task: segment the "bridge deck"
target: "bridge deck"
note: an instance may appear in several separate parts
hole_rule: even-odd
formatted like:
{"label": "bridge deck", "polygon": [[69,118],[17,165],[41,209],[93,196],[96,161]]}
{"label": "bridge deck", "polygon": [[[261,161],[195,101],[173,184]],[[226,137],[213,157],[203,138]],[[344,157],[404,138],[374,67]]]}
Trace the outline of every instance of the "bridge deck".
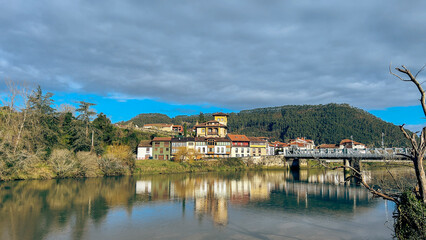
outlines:
{"label": "bridge deck", "polygon": [[404,148],[384,148],[386,149],[378,148],[372,149],[313,149],[303,150],[295,149],[287,151],[282,153],[286,158],[293,158],[316,159],[350,159],[354,158],[367,159],[407,159],[406,155],[410,155],[410,149]]}

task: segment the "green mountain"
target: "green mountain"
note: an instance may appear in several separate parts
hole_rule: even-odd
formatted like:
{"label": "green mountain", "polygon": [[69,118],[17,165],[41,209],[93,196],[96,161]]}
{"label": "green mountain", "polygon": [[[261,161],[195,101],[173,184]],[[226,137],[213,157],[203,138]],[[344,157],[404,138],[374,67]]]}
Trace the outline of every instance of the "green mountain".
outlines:
{"label": "green mountain", "polygon": [[[286,140],[298,137],[304,137],[315,140],[316,145],[326,143],[338,143],[344,138],[350,139],[352,135],[353,140],[366,144],[371,147],[381,147],[381,136],[384,132],[384,142],[387,147],[407,146],[408,143],[401,132],[398,126],[384,121],[361,109],[355,108],[347,104],[328,104],[326,105],[291,105],[278,107],[260,108],[249,110],[244,110],[238,113],[230,113],[228,121],[228,132],[244,134],[251,136],[263,136],[270,137],[274,140],[286,141]],[[178,116],[171,118],[163,114],[141,114],[125,123],[132,122],[138,126],[142,126],[147,123],[165,123],[182,124],[186,122],[188,126],[193,126],[198,119],[198,115],[186,116]],[[214,118],[210,115],[205,113],[205,119],[210,120]]]}

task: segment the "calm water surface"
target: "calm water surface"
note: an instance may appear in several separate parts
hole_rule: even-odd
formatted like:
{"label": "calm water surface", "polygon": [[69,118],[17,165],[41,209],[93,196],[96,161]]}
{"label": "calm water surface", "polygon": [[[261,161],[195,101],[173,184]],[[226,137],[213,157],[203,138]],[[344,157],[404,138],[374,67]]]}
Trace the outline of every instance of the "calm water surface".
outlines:
{"label": "calm water surface", "polygon": [[[302,171],[270,171],[224,174],[215,173],[201,174],[164,175],[134,177],[32,181],[21,181],[0,183],[0,239],[186,239],[392,239],[392,221],[393,204],[379,199],[372,199],[370,195],[364,188],[349,184],[342,184],[344,177],[343,171]],[[376,172],[368,172],[368,176],[374,176]]]}

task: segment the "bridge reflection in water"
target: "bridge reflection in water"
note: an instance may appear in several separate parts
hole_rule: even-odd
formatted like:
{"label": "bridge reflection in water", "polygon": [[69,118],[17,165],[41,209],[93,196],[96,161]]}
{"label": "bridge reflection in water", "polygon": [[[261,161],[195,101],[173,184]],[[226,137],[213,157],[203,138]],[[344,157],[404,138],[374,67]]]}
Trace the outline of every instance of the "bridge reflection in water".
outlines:
{"label": "bridge reflection in water", "polygon": [[[194,212],[200,219],[205,215],[210,216],[217,225],[227,225],[229,216],[228,211],[230,206],[241,207],[246,206],[268,208],[274,211],[281,210],[297,212],[302,211],[332,211],[336,208],[340,211],[358,211],[371,202],[371,196],[367,190],[361,187],[344,183],[345,175],[343,171],[311,172],[307,170],[285,171],[253,172],[226,175],[215,174],[174,176],[158,176],[142,177],[136,181],[135,189],[139,200],[146,201],[181,201],[184,210],[189,203],[193,202]],[[365,176],[368,182],[371,177],[366,171]]]}
{"label": "bridge reflection in water", "polygon": [[[184,239],[196,233],[202,238],[205,231],[214,234],[224,234],[222,238],[231,238],[238,233],[241,238],[249,236],[258,236],[260,232],[297,236],[301,239],[307,239],[311,233],[304,228],[310,228],[317,234],[321,231],[326,237],[333,227],[333,234],[342,234],[340,230],[344,229],[361,238],[366,238],[361,233],[368,227],[374,226],[375,232],[386,236],[390,236],[384,222],[391,219],[384,217],[383,201],[372,200],[369,194],[365,189],[354,184],[341,184],[345,178],[343,171],[329,171],[325,172],[309,170],[291,171],[268,171],[233,173],[181,174],[131,177],[75,179],[0,182],[0,239],[137,239],[143,234],[144,238],[156,238],[160,235],[167,239],[174,238]],[[367,182],[373,181],[378,176],[387,176],[386,171],[382,172],[375,171],[366,173]],[[403,174],[398,171],[398,176],[407,177],[413,173]],[[215,227],[222,229],[218,232]],[[281,227],[288,223],[286,228]]]}

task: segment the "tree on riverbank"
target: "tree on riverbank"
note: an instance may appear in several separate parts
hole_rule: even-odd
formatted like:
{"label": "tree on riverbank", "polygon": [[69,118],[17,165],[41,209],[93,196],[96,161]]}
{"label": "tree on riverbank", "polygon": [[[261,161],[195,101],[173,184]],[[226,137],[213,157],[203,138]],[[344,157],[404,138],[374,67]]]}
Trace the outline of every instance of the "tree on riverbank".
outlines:
{"label": "tree on riverbank", "polygon": [[[78,102],[80,106],[76,110],[79,114],[75,117],[71,108],[59,111],[53,107],[52,93],[44,93],[40,86],[33,90],[23,86],[19,86],[8,80],[9,95],[0,97],[0,180],[28,179],[34,178],[71,177],[85,176],[116,175],[128,173],[134,166],[130,157],[124,158],[116,157],[117,151],[112,154],[108,152],[114,144],[115,149],[126,149],[126,153],[135,154],[137,144],[143,139],[149,139],[150,135],[136,130],[116,128],[107,117],[101,113],[92,121],[95,116],[95,111],[91,108],[94,104],[82,101]],[[88,159],[81,159],[84,155]]]}

